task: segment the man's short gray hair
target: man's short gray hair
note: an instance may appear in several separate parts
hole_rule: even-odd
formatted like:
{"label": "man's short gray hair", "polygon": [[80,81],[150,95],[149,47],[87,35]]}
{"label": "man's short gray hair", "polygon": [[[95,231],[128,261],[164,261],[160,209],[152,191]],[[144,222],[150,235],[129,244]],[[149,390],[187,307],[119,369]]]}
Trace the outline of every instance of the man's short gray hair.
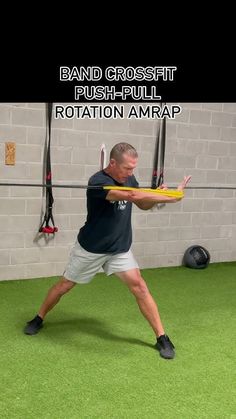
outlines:
{"label": "man's short gray hair", "polygon": [[115,159],[116,161],[121,162],[123,159],[123,154],[126,154],[134,158],[138,158],[138,154],[135,148],[131,145],[127,143],[123,142],[120,143],[116,144],[112,149],[110,153],[110,159]]}

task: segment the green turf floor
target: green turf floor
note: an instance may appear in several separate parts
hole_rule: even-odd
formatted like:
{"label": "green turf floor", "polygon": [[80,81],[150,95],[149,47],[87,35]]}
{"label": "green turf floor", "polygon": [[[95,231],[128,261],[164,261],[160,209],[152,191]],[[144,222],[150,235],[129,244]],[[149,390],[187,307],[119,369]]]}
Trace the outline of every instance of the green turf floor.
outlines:
{"label": "green turf floor", "polygon": [[219,418],[236,419],[236,337],[236,263],[211,264],[206,270],[193,270],[183,267],[142,270],[143,276],[158,304],[166,330],[176,346],[176,359],[164,360],[154,348],[155,339],[151,329],[140,313],[133,297],[122,283],[113,276],[108,278],[99,273],[91,284],[78,286],[65,296],[48,316],[43,329],[35,336],[26,336],[22,332],[25,322],[33,317],[50,285],[54,283],[56,278],[0,282],[1,347],[0,360],[1,365],[0,386],[0,418],[5,419],[21,418],[26,419],[62,419],[109,418],[186,419]]}

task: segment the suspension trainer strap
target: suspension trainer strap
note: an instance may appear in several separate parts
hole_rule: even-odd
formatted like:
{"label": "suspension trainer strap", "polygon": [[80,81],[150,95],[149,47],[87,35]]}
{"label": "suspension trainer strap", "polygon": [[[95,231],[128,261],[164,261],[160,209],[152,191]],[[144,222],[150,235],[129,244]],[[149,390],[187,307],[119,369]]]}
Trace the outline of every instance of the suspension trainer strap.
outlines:
{"label": "suspension trainer strap", "polygon": [[[40,232],[48,234],[53,234],[59,230],[55,225],[52,210],[54,201],[52,189],[52,182],[51,159],[50,151],[51,143],[51,128],[52,112],[53,104],[48,102],[47,107],[47,118],[48,134],[48,138],[46,152],[46,173],[45,177],[46,191],[46,205],[44,218],[42,223],[39,229],[39,233]],[[53,225],[50,225],[50,221],[51,223]]]}
{"label": "suspension trainer strap", "polygon": [[[159,124],[158,127],[156,139],[153,168],[152,176],[151,189],[155,189],[164,183],[164,164],[165,154],[166,132],[166,118],[164,117]],[[158,168],[160,164],[160,170],[158,176]]]}
{"label": "suspension trainer strap", "polygon": [[157,184],[158,187],[164,183],[164,166],[165,154],[166,136],[166,117],[163,118],[161,126],[160,146],[160,172]]}
{"label": "suspension trainer strap", "polygon": [[158,167],[159,157],[159,151],[160,133],[160,123],[159,123],[157,132],[155,148],[154,156],[153,169],[152,176],[151,187],[152,189],[156,189],[157,187]]}

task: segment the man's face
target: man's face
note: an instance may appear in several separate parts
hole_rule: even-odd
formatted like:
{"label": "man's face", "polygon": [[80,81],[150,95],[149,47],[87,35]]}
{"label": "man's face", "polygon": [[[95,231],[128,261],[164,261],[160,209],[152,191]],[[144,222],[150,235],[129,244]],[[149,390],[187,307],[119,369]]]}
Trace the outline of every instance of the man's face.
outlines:
{"label": "man's face", "polygon": [[128,177],[132,175],[133,174],[133,170],[136,168],[138,159],[130,156],[126,154],[123,154],[123,158],[121,162],[117,162],[115,159],[111,159],[110,164],[110,166],[112,170],[112,177],[120,183],[125,183]]}

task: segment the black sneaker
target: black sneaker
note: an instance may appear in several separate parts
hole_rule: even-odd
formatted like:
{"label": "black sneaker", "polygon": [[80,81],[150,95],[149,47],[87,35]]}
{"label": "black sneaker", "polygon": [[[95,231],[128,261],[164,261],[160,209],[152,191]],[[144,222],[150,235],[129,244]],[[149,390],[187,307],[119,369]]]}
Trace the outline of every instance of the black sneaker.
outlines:
{"label": "black sneaker", "polygon": [[43,320],[40,316],[36,315],[31,321],[27,322],[27,324],[24,329],[24,333],[28,335],[35,335],[43,326]]}
{"label": "black sneaker", "polygon": [[161,335],[158,339],[157,337],[157,342],[155,346],[160,353],[160,357],[161,356],[166,359],[173,359],[175,356],[174,346],[167,335]]}

